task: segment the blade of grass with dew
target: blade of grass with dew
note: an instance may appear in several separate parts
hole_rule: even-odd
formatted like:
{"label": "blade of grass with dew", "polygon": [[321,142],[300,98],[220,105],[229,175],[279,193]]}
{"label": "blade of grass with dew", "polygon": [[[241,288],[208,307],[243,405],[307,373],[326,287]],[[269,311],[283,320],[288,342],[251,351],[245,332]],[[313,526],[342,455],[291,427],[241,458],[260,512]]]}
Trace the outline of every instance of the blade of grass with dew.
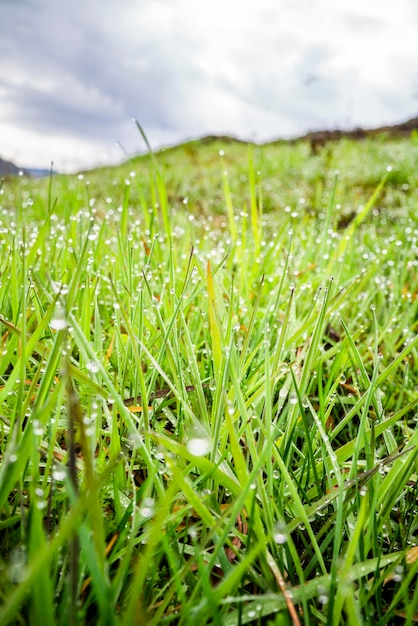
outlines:
{"label": "blade of grass with dew", "polygon": [[[165,183],[155,155],[148,140],[144,130],[138,120],[135,117],[133,120],[145,143],[148,151],[152,159],[154,169],[153,173],[153,179],[155,176],[157,192],[159,200],[159,204],[162,214],[164,231],[168,239],[170,239],[171,233],[170,219],[168,213],[168,206],[167,193]],[[153,207],[156,204],[154,200]]]}
{"label": "blade of grass with dew", "polygon": [[48,543],[43,551],[37,551],[37,555],[28,565],[24,576],[19,584],[12,592],[4,605],[0,607],[0,623],[7,624],[14,620],[17,611],[29,593],[35,579],[39,576],[41,572],[48,568],[48,564],[58,557],[59,552],[69,539],[76,529],[82,517],[89,509],[91,499],[97,498],[97,493],[114,470],[115,464],[111,463],[97,479],[92,490],[82,495],[74,505],[68,515],[61,518],[59,527],[56,533]]}
{"label": "blade of grass with dew", "polygon": [[207,281],[208,301],[209,323],[209,328],[212,345],[212,350],[214,373],[215,379],[218,380],[220,372],[222,359],[222,345],[220,329],[217,314],[217,302],[216,298],[212,272],[211,271],[210,261],[207,262]]}
{"label": "blade of grass with dew", "polygon": [[359,211],[346,229],[342,236],[339,247],[336,250],[330,261],[328,268],[329,271],[336,259],[342,257],[345,251],[349,241],[351,241],[355,232],[364,221],[375,204],[377,199],[385,185],[389,175],[388,171],[383,177],[374,192],[361,211]]}
{"label": "blade of grass with dew", "polygon": [[250,203],[250,209],[252,233],[254,238],[255,250],[255,256],[257,257],[260,249],[261,235],[261,225],[259,213],[259,209],[257,205],[256,177],[253,160],[253,152],[252,147],[249,143],[248,150],[248,173],[249,181]]}
{"label": "blade of grass with dew", "polygon": [[224,167],[222,160],[222,153],[221,156],[221,161],[223,169],[222,174],[225,203],[226,204],[229,223],[229,228],[233,244],[235,244],[237,239],[237,224],[236,226],[234,211],[232,199],[227,170]]}
{"label": "blade of grass with dew", "polygon": [[[306,354],[298,383],[298,389],[301,399],[305,396],[311,374],[315,356],[318,352],[319,345],[322,338],[322,331],[326,315],[329,296],[331,285],[331,281],[326,291],[320,310]],[[297,402],[296,404],[292,404],[289,417],[286,424],[285,437],[283,444],[283,451],[285,448],[291,432],[294,427],[297,413]]]}
{"label": "blade of grass with dew", "polygon": [[[232,603],[242,602],[246,604],[245,609],[241,617],[241,624],[248,624],[253,623],[254,617],[260,618],[275,614],[277,610],[286,608],[286,599],[280,594],[273,594],[269,594],[253,596],[244,596],[240,598],[231,597],[227,597],[222,600],[222,603],[228,605]],[[376,568],[383,569],[394,563],[399,562],[403,557],[398,553],[391,553],[383,557],[380,562],[379,559],[372,559],[365,562],[354,564],[349,572],[350,580],[354,582],[358,579],[373,574]],[[329,575],[323,575],[315,578],[307,582],[300,586],[293,586],[291,590],[293,602],[297,605],[301,600],[303,596],[308,599],[317,598],[323,594],[323,591],[329,588]],[[236,626],[238,618],[238,610],[236,609],[226,615],[224,622],[225,626]]]}
{"label": "blade of grass with dew", "polygon": [[[381,388],[384,382],[393,374],[396,369],[405,358],[418,343],[418,336],[416,336],[398,355],[385,369],[385,370],[378,375],[376,381],[376,387]],[[366,395],[362,395],[353,407],[333,430],[332,434],[332,438],[336,437],[339,433],[360,409],[363,405],[366,399]],[[376,428],[380,426],[378,424]]]}
{"label": "blade of grass with dew", "polygon": [[333,623],[337,624],[341,623],[341,615],[344,603],[347,602],[347,598],[354,592],[352,585],[351,570],[355,557],[360,537],[366,520],[368,503],[367,497],[363,494],[361,497],[361,502],[356,523],[347,546],[344,557],[339,569],[338,586],[337,586],[335,599],[333,599],[332,615]]}
{"label": "blade of grass with dew", "polygon": [[[50,577],[50,563],[47,562],[45,567],[41,569],[38,576],[33,580],[32,593],[31,592],[33,613],[32,615],[33,623],[51,626],[55,625],[54,612],[54,604],[53,581]],[[32,489],[31,503],[29,514],[29,527],[28,531],[29,539],[29,563],[33,562],[39,553],[45,550],[47,544],[43,524],[41,510],[44,510],[45,504],[43,500],[43,495],[36,487],[36,476],[35,474]]]}

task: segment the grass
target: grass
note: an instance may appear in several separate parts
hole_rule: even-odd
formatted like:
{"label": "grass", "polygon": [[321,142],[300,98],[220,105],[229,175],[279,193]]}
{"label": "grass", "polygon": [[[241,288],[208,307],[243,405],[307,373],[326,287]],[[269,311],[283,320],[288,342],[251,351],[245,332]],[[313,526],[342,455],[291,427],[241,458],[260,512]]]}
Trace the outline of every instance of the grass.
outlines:
{"label": "grass", "polygon": [[5,181],[0,194],[1,285],[0,442],[0,623],[5,624],[319,624],[411,624],[418,620],[417,476],[418,262],[416,136],[406,140],[339,141],[311,157],[306,143],[250,147],[234,142],[194,142],[112,168],[38,181],[22,179]]}

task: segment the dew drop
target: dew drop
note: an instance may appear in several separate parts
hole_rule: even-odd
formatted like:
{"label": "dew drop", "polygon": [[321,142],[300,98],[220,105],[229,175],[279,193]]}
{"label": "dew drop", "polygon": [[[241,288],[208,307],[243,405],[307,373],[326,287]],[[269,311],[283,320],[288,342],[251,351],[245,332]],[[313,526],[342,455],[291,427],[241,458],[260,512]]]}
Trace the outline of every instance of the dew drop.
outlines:
{"label": "dew drop", "polygon": [[130,448],[135,449],[142,447],[143,443],[140,434],[137,432],[133,432],[129,435],[128,440]]}
{"label": "dew drop", "polygon": [[278,522],[275,527],[273,533],[273,538],[276,544],[283,544],[287,542],[288,538],[288,533],[286,525],[282,522]]}
{"label": "dew drop", "polygon": [[88,370],[93,373],[95,373],[99,372],[100,367],[98,363],[92,360],[86,364],[87,371]]}
{"label": "dew drop", "polygon": [[57,467],[53,469],[53,475],[52,473],[54,480],[60,482],[66,479],[66,472],[65,468],[59,467]]}
{"label": "dew drop", "polygon": [[44,428],[42,424],[39,420],[34,420],[33,423],[33,430],[34,434],[40,436],[43,434]]}
{"label": "dew drop", "polygon": [[210,452],[212,446],[211,441],[208,437],[204,436],[193,436],[188,440],[187,445],[187,450],[195,456],[204,456]]}
{"label": "dew drop", "polygon": [[56,307],[52,318],[50,324],[51,328],[57,331],[64,330],[68,325],[65,312],[61,307]]}
{"label": "dew drop", "polygon": [[196,527],[193,526],[189,528],[188,533],[191,539],[196,540],[198,536],[198,531]]}
{"label": "dew drop", "polygon": [[143,499],[143,501],[140,508],[140,512],[143,517],[149,517],[153,515],[155,508],[155,503],[153,498],[149,497]]}

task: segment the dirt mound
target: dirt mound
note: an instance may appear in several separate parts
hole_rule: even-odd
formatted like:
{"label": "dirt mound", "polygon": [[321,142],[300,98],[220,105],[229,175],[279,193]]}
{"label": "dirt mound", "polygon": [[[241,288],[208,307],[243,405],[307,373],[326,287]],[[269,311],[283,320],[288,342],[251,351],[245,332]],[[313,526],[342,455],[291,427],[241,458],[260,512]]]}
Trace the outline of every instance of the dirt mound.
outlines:
{"label": "dirt mound", "polygon": [[406,137],[410,135],[413,130],[418,130],[418,117],[415,117],[405,122],[400,124],[388,126],[382,126],[370,129],[358,127],[351,130],[333,130],[313,131],[306,134],[293,140],[294,142],[302,140],[309,141],[311,145],[312,152],[315,153],[328,142],[332,141],[336,141],[342,138],[349,138],[355,140],[360,140],[369,137],[373,137],[377,135],[384,134],[393,138],[402,137]]}

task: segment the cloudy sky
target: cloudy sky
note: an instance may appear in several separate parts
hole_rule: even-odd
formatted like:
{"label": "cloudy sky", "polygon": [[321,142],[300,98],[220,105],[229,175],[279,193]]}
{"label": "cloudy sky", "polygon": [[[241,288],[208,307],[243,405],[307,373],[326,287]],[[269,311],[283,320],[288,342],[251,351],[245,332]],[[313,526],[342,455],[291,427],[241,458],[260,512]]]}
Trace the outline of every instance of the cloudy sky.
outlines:
{"label": "cloudy sky", "polygon": [[209,134],[229,134],[258,141],[298,135],[312,129],[370,126],[400,122],[418,114],[418,0],[223,0],[0,0],[0,156],[24,166],[48,167],[52,159],[60,171],[123,160],[125,153],[132,154],[145,149],[131,118],[138,118],[154,148]]}

